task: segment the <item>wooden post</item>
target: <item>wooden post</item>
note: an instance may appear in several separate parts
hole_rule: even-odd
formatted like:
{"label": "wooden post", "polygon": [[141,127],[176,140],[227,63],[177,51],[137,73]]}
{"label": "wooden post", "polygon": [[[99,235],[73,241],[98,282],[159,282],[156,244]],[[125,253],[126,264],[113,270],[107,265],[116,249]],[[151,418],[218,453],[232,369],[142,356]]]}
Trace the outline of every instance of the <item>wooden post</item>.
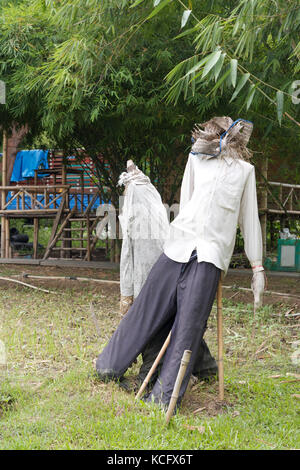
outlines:
{"label": "wooden post", "polygon": [[81,189],[81,212],[84,213],[84,178],[83,174],[80,175]]}
{"label": "wooden post", "polygon": [[[2,185],[4,188],[7,184],[7,131],[3,130],[3,146],[2,169]],[[1,216],[1,257],[3,258],[5,257],[6,229],[7,227],[6,220],[5,216]],[[5,205],[6,199],[6,192],[3,188],[1,191],[1,208],[3,209]]]}
{"label": "wooden post", "polygon": [[9,258],[10,254],[10,220],[7,216],[5,219],[5,258]]}
{"label": "wooden post", "polygon": [[185,350],[183,355],[182,358],[179,370],[174,387],[166,415],[166,424],[168,424],[173,414],[178,398],[182,382],[185,375],[186,370],[189,363],[192,351],[188,350]]}
{"label": "wooden post", "polygon": [[224,399],[224,374],[223,351],[223,325],[222,302],[222,273],[218,284],[217,293],[217,326],[218,348],[218,371],[219,393],[219,398],[222,402]]}
{"label": "wooden post", "polygon": [[91,256],[90,233],[90,221],[89,214],[86,215],[87,233],[87,260],[90,261],[91,261]]}
{"label": "wooden post", "polygon": [[139,390],[135,397],[135,399],[139,399],[142,395],[148,384],[151,378],[162,358],[170,342],[171,336],[171,332],[170,332],[163,345],[151,368],[150,369]]}
{"label": "wooden post", "polygon": [[[56,195],[56,175],[54,172],[53,177],[54,186],[53,191],[53,199],[55,199]],[[53,206],[54,210],[57,206],[56,201],[54,201]]]}
{"label": "wooden post", "polygon": [[[263,250],[263,258],[267,257],[266,256],[267,250],[267,215],[268,201],[268,197],[267,188],[263,187],[261,191],[261,208],[260,208],[263,212],[260,216],[261,228],[262,232]],[[266,181],[267,181],[268,177],[268,160],[269,159],[265,158],[262,165],[261,172]]]}
{"label": "wooden post", "polygon": [[39,220],[36,216],[34,219],[34,226],[33,243],[33,258],[36,259],[38,258],[38,243],[39,225]]}

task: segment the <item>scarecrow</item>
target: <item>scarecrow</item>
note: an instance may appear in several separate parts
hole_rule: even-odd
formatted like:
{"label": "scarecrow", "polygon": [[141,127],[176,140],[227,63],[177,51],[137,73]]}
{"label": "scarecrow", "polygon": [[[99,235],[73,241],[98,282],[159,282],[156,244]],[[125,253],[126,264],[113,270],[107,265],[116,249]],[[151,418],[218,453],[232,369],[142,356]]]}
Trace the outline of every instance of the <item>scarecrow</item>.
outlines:
{"label": "scarecrow", "polygon": [[192,350],[191,358],[180,388],[178,404],[182,399],[195,365],[199,349],[216,293],[218,282],[223,271],[226,275],[234,247],[238,223],[244,239],[245,252],[251,264],[253,273],[252,284],[256,306],[261,305],[264,286],[264,270],[262,266],[262,238],[258,212],[254,166],[249,163],[251,153],[247,146],[253,127],[251,122],[241,119],[234,121],[229,117],[216,117],[195,127],[192,133],[193,144],[184,173],[181,189],[180,209],[178,215],[171,224],[169,238],[165,243],[164,250],[152,268],[138,296],[122,320],[109,342],[96,361],[96,369],[99,376],[104,380],[120,378],[145,348],[149,342],[165,329],[171,332],[171,339],[159,374],[150,393],[145,399],[167,406],[169,404],[184,350]]}
{"label": "scarecrow", "polygon": [[[165,241],[169,235],[169,223],[166,211],[160,195],[147,176],[134,164],[132,160],[127,160],[127,171],[120,175],[118,186],[125,186],[123,206],[119,218],[122,229],[123,238],[120,263],[120,313],[123,317],[138,295],[152,267],[162,253]],[[143,363],[134,384],[127,380],[120,380],[120,385],[127,390],[132,387],[137,388],[144,380],[169,332],[169,325],[165,326],[147,345],[142,354]],[[211,355],[208,347],[203,339],[201,343],[193,373],[198,379],[206,379],[217,375],[218,370],[216,361]],[[152,381],[156,379],[154,374]]]}

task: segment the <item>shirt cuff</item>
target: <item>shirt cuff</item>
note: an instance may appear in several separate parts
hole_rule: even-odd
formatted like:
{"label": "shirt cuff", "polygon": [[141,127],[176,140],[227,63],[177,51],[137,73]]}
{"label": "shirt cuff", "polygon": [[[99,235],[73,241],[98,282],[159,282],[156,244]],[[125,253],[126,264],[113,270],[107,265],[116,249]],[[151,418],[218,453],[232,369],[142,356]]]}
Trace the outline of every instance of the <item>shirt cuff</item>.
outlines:
{"label": "shirt cuff", "polygon": [[120,292],[121,296],[128,297],[130,297],[134,295],[133,289],[131,288],[123,288],[119,290],[121,291]]}
{"label": "shirt cuff", "polygon": [[263,268],[262,261],[260,260],[258,261],[252,262],[251,264],[252,272],[254,273],[264,271],[264,266]]}

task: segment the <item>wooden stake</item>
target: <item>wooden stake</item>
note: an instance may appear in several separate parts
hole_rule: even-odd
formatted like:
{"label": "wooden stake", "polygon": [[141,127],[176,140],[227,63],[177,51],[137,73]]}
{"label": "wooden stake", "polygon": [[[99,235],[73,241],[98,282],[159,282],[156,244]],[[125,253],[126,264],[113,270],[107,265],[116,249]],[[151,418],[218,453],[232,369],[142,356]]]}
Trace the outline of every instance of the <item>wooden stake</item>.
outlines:
{"label": "wooden stake", "polygon": [[10,220],[7,216],[5,219],[5,258],[9,259],[10,247]]}
{"label": "wooden stake", "polygon": [[169,405],[166,415],[166,424],[168,424],[173,414],[178,398],[182,382],[185,375],[186,369],[189,363],[192,351],[188,350],[185,350],[183,355],[182,358],[179,370],[174,387]]}
{"label": "wooden stake", "polygon": [[1,258],[5,258],[5,218],[3,215],[1,218]]}
{"label": "wooden stake", "polygon": [[135,399],[139,399],[142,395],[148,384],[159,363],[165,352],[170,342],[171,336],[171,332],[170,332],[163,345],[151,368],[146,377],[135,398]]}
{"label": "wooden stake", "polygon": [[218,369],[219,391],[219,398],[222,402],[224,399],[224,375],[223,352],[223,325],[222,302],[222,274],[218,283],[217,294],[217,328],[218,350]]}
{"label": "wooden stake", "polygon": [[[2,179],[1,202],[1,209],[3,210],[6,200],[6,191],[4,188],[7,184],[7,131],[3,130],[3,146],[2,169]],[[5,258],[6,244],[6,219],[3,215],[1,218],[1,258]]]}
{"label": "wooden stake", "polygon": [[34,218],[34,226],[33,243],[33,255],[34,259],[37,259],[38,255],[38,243],[39,225],[39,220],[38,218]]}
{"label": "wooden stake", "polygon": [[[264,211],[260,218],[262,234],[263,248],[263,255],[264,259],[266,257],[267,247],[267,219],[268,197],[268,193],[267,188],[268,187],[264,186],[261,191],[261,199],[260,204],[261,202],[261,210]],[[263,162],[261,171],[262,175],[263,176],[265,181],[267,181],[268,175],[268,160],[266,157]]]}
{"label": "wooden stake", "polygon": [[87,232],[87,260],[90,261],[91,261],[91,243],[90,222],[89,214],[88,212],[86,216]]}

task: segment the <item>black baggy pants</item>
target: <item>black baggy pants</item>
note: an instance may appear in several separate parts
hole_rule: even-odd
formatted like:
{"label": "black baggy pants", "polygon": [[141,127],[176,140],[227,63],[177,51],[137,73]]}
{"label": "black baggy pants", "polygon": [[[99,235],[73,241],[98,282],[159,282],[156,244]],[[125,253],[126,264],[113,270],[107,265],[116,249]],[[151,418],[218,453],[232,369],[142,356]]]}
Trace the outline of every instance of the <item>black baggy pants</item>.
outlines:
{"label": "black baggy pants", "polygon": [[99,356],[96,363],[96,370],[101,378],[116,378],[121,377],[132,363],[158,333],[169,324],[172,328],[171,340],[165,355],[159,377],[155,383],[149,398],[164,404],[169,404],[184,350],[188,349],[192,351],[191,358],[180,391],[178,403],[180,403],[185,391],[196,361],[198,352],[215,296],[221,271],[211,263],[203,262],[198,263],[197,258],[185,263],[174,262],[163,253],[153,267],[140,293],[123,319],[107,345]]}

